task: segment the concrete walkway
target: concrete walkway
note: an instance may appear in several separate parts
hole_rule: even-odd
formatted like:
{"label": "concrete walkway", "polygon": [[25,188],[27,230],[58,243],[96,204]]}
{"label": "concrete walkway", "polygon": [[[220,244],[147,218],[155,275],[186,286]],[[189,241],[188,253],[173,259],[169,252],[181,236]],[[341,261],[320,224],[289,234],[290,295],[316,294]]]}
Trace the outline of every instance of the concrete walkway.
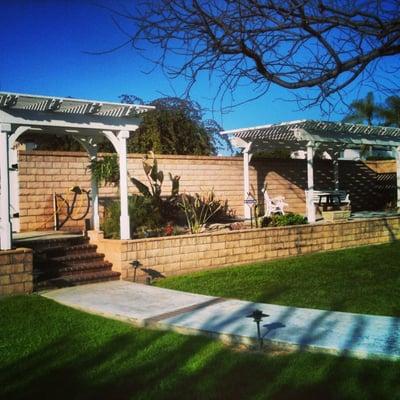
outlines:
{"label": "concrete walkway", "polygon": [[281,306],[220,298],[193,294],[121,281],[109,282],[61,289],[47,292],[41,295],[66,305],[92,313],[133,323],[140,326],[154,326],[158,328],[174,330],[184,333],[198,334],[202,333],[218,337],[226,341],[253,345],[257,344],[257,333],[256,326],[252,319],[245,317],[254,310],[259,309],[270,316],[264,318],[261,324],[261,332],[265,347],[326,352],[334,354],[346,354],[361,358],[373,358],[400,359],[400,318],[365,315]]}

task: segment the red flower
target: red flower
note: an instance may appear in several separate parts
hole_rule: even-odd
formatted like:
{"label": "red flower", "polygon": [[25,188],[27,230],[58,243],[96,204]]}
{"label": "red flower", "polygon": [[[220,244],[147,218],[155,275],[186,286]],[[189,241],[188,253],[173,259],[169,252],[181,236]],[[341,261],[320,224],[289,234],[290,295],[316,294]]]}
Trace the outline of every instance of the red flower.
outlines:
{"label": "red flower", "polygon": [[174,229],[172,225],[169,224],[164,227],[164,234],[167,236],[171,236],[173,233]]}

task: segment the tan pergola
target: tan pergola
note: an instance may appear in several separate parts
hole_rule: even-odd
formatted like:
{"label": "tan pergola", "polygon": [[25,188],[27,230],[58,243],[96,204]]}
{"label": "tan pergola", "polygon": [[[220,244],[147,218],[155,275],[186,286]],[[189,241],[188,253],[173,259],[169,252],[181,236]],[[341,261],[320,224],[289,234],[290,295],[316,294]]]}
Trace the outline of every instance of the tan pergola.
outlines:
{"label": "tan pergola", "polygon": [[[19,188],[18,177],[17,140],[24,132],[34,132],[42,134],[70,135],[80,143],[87,151],[92,160],[97,158],[98,144],[105,140],[109,140],[117,152],[119,159],[121,213],[120,217],[121,239],[130,239],[130,230],[128,208],[127,148],[127,140],[130,134],[138,128],[140,122],[139,115],[155,107],[148,106],[67,98],[0,92],[0,180],[1,184],[0,203],[0,250],[10,249],[12,244],[12,232],[19,232]],[[92,225],[94,230],[100,230],[99,215],[98,189],[96,180],[92,178],[91,183],[92,217]]]}
{"label": "tan pergola", "polygon": [[[333,161],[335,190],[339,190],[339,178],[338,159],[341,151],[348,147],[353,148],[365,145],[394,150],[396,155],[397,169],[397,205],[400,209],[400,129],[398,128],[320,121],[306,120],[267,125],[224,131],[220,133],[231,135],[231,141],[234,146],[242,149],[243,153],[244,183],[244,191],[245,199],[250,190],[249,165],[252,155],[260,151],[282,149],[293,151],[302,150],[306,152],[307,158],[307,184],[306,209],[309,222],[315,222],[315,207],[313,203],[314,179],[314,171],[313,162],[316,151],[328,152]],[[245,217],[250,218],[251,208],[245,204]]]}

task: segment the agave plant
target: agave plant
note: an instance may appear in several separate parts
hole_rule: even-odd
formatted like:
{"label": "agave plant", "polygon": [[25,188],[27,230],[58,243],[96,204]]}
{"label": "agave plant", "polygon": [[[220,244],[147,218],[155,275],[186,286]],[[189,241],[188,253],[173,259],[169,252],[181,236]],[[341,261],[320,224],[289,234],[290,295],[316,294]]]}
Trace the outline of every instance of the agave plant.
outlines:
{"label": "agave plant", "polygon": [[216,214],[222,209],[223,205],[220,200],[215,200],[215,195],[213,189],[203,194],[195,193],[194,196],[190,196],[185,193],[181,195],[181,198],[177,205],[183,210],[189,228],[192,234],[199,233],[203,226]]}

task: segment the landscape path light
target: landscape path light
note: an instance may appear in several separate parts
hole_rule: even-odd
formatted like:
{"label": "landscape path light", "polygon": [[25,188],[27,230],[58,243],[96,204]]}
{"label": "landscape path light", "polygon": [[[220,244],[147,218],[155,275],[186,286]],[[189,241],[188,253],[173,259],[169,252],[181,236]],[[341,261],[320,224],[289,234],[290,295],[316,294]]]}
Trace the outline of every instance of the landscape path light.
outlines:
{"label": "landscape path light", "polygon": [[253,321],[256,323],[257,327],[257,335],[259,343],[259,348],[262,349],[263,344],[263,340],[261,336],[260,327],[260,323],[264,317],[269,317],[269,315],[262,312],[261,310],[257,309],[250,314],[245,317],[249,318],[253,318]]}

